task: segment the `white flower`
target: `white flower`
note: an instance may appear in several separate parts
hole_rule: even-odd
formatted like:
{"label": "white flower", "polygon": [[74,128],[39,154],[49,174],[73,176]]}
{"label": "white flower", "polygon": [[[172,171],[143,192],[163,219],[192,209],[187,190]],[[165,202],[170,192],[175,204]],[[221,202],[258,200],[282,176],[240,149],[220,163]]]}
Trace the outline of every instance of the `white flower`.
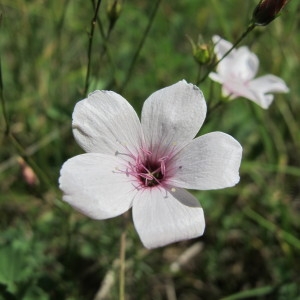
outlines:
{"label": "white flower", "polygon": [[87,153],[69,159],[61,168],[60,188],[63,192],[63,199],[83,214],[95,219],[104,219],[118,216],[132,207],[134,225],[145,247],[152,248],[182,240],[197,237],[203,234],[205,226],[203,211],[197,199],[183,188],[203,190],[218,189],[233,186],[239,181],[239,169],[242,151],[241,145],[232,137],[222,132],[215,132],[193,139],[204,122],[206,111],[206,105],[202,92],[195,86],[182,81],[157,91],[146,100],[142,109],[141,122],[133,108],[123,97],[112,91],[96,91],[76,104],[73,115],[73,133],[78,143]]}
{"label": "white flower", "polygon": [[[279,77],[269,74],[254,79],[257,73],[259,65],[259,61],[256,55],[245,46],[235,49],[218,64],[217,69],[217,73],[212,72],[209,76],[212,80],[222,84],[222,91],[224,96],[228,96],[232,99],[239,97],[244,97],[254,102],[266,110],[272,102],[274,97],[271,93],[279,92],[283,93],[287,93],[289,90],[284,81]],[[214,50],[218,59],[221,59],[226,52],[232,47],[231,43],[217,36],[213,36],[213,41],[215,45]]]}

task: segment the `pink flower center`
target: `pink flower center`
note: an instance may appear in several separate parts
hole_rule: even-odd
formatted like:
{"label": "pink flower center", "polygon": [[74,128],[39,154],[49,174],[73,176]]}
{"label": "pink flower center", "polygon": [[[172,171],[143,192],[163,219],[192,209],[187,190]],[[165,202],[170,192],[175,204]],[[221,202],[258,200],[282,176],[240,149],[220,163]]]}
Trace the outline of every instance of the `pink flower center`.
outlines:
{"label": "pink flower center", "polygon": [[137,178],[144,187],[151,187],[162,184],[166,172],[165,163],[165,158],[160,159],[157,161],[152,161],[150,157],[144,159],[144,161],[141,161],[137,160],[135,166],[132,166],[132,171],[131,175],[132,175]]}
{"label": "pink flower center", "polygon": [[[118,168],[118,171],[134,178],[135,185],[134,183],[135,188],[140,189],[145,188],[149,188],[166,184],[166,179],[170,177],[168,175],[169,173],[168,162],[170,162],[171,154],[159,158],[155,158],[152,152],[141,148],[141,152],[136,155],[132,154],[122,154],[131,158],[130,161],[126,160],[126,163],[122,169]],[[119,155],[122,153],[116,153]]]}

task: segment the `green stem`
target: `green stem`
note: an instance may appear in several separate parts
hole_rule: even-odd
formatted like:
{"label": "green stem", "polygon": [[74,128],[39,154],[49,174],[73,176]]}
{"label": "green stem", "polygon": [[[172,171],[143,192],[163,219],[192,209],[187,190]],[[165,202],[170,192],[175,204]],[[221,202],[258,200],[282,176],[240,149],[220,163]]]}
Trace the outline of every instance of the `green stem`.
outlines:
{"label": "green stem", "polygon": [[140,42],[134,55],[129,68],[127,74],[123,83],[120,89],[120,94],[124,90],[129,81],[136,62],[140,54],[142,48],[148,35],[152,25],[159,6],[161,2],[161,0],[157,0],[155,4],[154,8],[150,16],[149,21],[142,38]]}
{"label": "green stem", "polygon": [[122,232],[120,242],[120,265],[119,284],[119,299],[121,300],[125,300],[125,263],[126,245],[126,229]]}
{"label": "green stem", "polygon": [[197,73],[196,82],[199,82],[201,77],[202,71],[202,66],[199,64]]}
{"label": "green stem", "polygon": [[97,21],[97,18],[101,2],[101,0],[98,0],[95,10],[95,13],[93,18],[91,22],[91,27],[89,36],[88,55],[88,59],[86,76],[84,90],[83,94],[86,95],[88,90],[89,84],[90,73],[91,65],[91,61],[92,49],[95,26]]}
{"label": "green stem", "polygon": [[269,162],[273,162],[271,163],[276,164],[278,163],[278,155],[281,154],[277,151],[278,149],[275,143],[274,136],[270,134],[269,129],[265,124],[265,118],[264,114],[260,108],[255,105],[251,103],[247,103],[250,109],[250,111],[253,117],[256,121],[257,127],[260,133],[261,139],[262,144],[263,143],[264,147],[264,151],[267,156]]}
{"label": "green stem", "polygon": [[[8,135],[10,131],[10,126],[8,118],[7,109],[6,111],[6,106],[4,98],[3,89],[3,84],[2,69],[2,65],[1,56],[0,58],[0,98],[2,110],[3,118],[4,116],[5,128],[5,135]],[[2,13],[0,13],[0,26],[2,23]]]}
{"label": "green stem", "polygon": [[[98,23],[101,36],[103,40],[103,48],[100,55],[100,60],[108,51],[108,41],[113,28],[110,28],[107,33],[107,34],[104,33],[103,26],[101,21],[99,17],[98,19]],[[110,57],[109,58],[110,60]]]}
{"label": "green stem", "polygon": [[8,135],[10,131],[10,126],[7,113],[6,106],[4,98],[3,89],[2,69],[1,59],[0,57],[0,97],[1,101],[2,113],[4,118],[5,124],[5,135]]}
{"label": "green stem", "polygon": [[232,46],[221,58],[211,65],[206,73],[197,83],[197,85],[198,85],[204,81],[208,76],[213,69],[226,57],[230,54],[233,49],[256,27],[257,26],[253,23],[251,23],[246,30],[238,39]]}
{"label": "green stem", "polygon": [[259,299],[257,298],[261,299],[262,296],[266,296],[270,294],[275,290],[275,286],[267,285],[269,286],[264,286],[247,290],[241,291],[226,297],[220,299],[223,300],[233,300],[250,299],[248,298],[254,299],[252,298]]}
{"label": "green stem", "polygon": [[210,108],[208,109],[205,120],[205,123],[208,123],[211,116],[213,112],[217,110],[220,106],[221,108],[221,104],[223,103],[222,101],[218,101],[217,103]]}
{"label": "green stem", "polygon": [[112,76],[111,83],[105,88],[112,88],[109,86],[113,85],[114,86],[118,86],[117,81],[115,74],[116,67],[114,61],[109,47],[109,43],[108,43],[111,31],[109,31],[109,34],[105,35],[102,23],[99,17],[98,16],[97,20],[100,33],[101,37],[103,41],[103,48],[100,53],[100,62],[102,62],[102,60],[105,54],[106,54],[109,64],[110,62],[111,72],[111,78]]}

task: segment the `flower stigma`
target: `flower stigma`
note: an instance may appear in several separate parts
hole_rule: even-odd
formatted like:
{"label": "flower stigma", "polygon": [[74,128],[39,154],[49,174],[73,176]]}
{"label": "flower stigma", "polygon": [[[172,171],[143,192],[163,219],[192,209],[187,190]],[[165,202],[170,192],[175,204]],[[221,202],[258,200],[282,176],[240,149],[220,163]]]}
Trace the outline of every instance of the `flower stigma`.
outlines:
{"label": "flower stigma", "polygon": [[151,151],[147,149],[141,148],[138,154],[134,154],[126,147],[127,153],[122,153],[117,151],[115,154],[116,156],[121,155],[124,160],[124,165],[120,168],[116,168],[118,173],[122,173],[129,177],[129,176],[133,177],[134,181],[134,185],[137,190],[144,188],[150,188],[163,185],[166,183],[166,179],[168,178],[167,174],[169,174],[170,168],[167,168],[170,163],[172,156],[171,154],[158,158]]}

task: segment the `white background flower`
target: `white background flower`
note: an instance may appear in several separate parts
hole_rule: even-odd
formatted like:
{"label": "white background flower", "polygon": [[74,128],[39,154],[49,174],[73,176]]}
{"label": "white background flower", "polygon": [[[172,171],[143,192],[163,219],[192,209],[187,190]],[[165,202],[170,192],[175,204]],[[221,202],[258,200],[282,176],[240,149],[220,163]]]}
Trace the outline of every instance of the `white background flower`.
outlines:
{"label": "white background flower", "polygon": [[[213,80],[221,84],[222,84],[222,91],[224,96],[228,96],[232,99],[239,97],[244,97],[251,100],[265,109],[267,109],[273,101],[274,97],[271,93],[281,92],[286,94],[289,90],[284,81],[279,77],[269,74],[254,79],[257,73],[259,65],[259,61],[256,55],[250,51],[248,47],[244,46],[233,50],[232,50],[229,55],[224,58],[217,66],[217,73],[213,72],[208,76]],[[226,52],[232,47],[231,43],[217,36],[213,36],[213,41],[215,45],[214,50],[218,59],[221,59]]]}
{"label": "white background flower", "polygon": [[73,132],[77,142],[87,153],[71,158],[63,165],[59,181],[64,200],[84,214],[95,219],[104,219],[114,217],[123,213],[132,207],[134,225],[144,245],[149,248],[159,247],[177,241],[201,236],[204,232],[205,224],[203,211],[197,199],[183,188],[204,190],[225,188],[235,185],[239,180],[239,169],[242,151],[240,144],[233,137],[221,132],[214,132],[193,139],[204,122],[206,111],[206,105],[202,92],[194,85],[181,81],[173,85],[153,93],[144,103],[140,122],[136,113],[129,103],[121,96],[111,91],[97,91],[76,104],[73,115]]}

